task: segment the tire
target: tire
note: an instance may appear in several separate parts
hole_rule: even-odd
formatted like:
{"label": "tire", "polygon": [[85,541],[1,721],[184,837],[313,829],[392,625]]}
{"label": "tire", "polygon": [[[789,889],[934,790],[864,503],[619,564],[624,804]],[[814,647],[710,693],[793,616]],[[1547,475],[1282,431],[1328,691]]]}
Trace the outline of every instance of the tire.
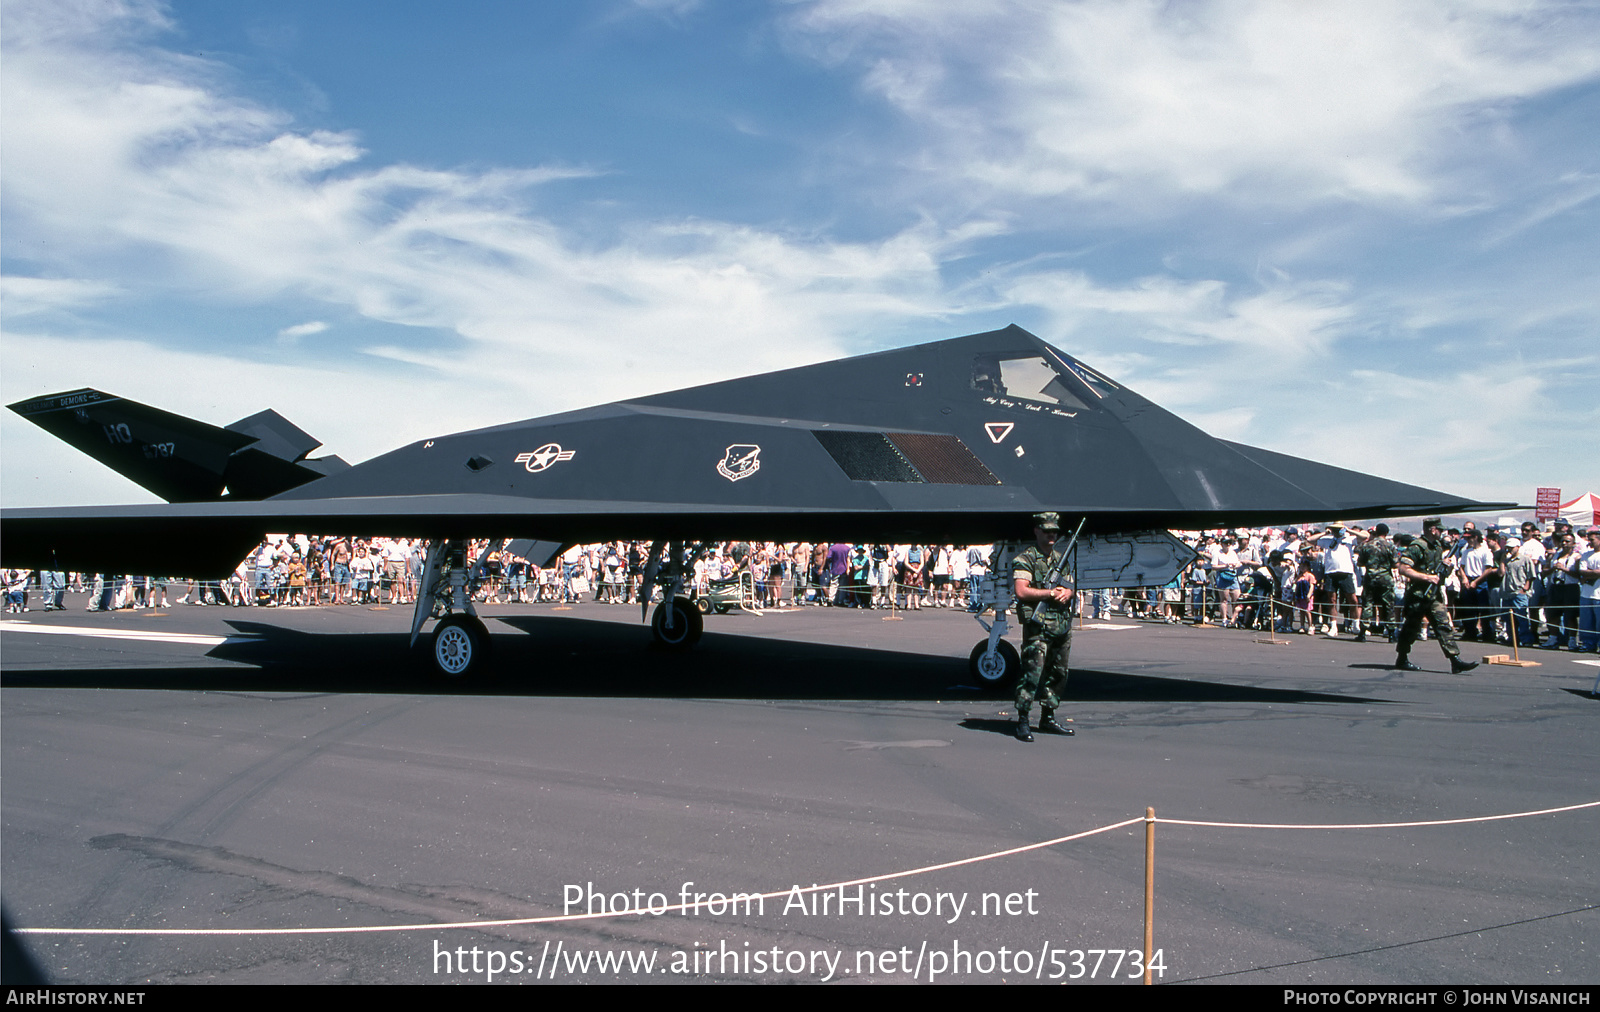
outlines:
{"label": "tire", "polygon": [[716,614],[721,615],[726,615],[730,610],[730,605],[719,603],[713,606]]}
{"label": "tire", "polygon": [[709,596],[702,596],[696,599],[696,605],[699,612],[703,616],[712,610],[713,606]]}
{"label": "tire", "polygon": [[[664,602],[658,605],[652,617],[652,632],[657,643],[668,649],[681,650],[690,648],[697,642],[703,631],[703,617],[698,609],[686,598],[678,597],[669,602]],[[673,609],[673,624],[670,630],[666,627],[667,608]]]}
{"label": "tire", "polygon": [[439,621],[433,633],[428,656],[435,670],[443,677],[453,680],[465,678],[481,669],[487,657],[489,638],[485,628],[481,622],[467,615],[453,615]]}
{"label": "tire", "polygon": [[1000,640],[993,655],[988,655],[988,639],[983,639],[975,645],[969,657],[969,673],[979,687],[990,695],[1006,695],[1011,693],[1020,679],[1021,671],[1020,657],[1011,643],[1005,640]]}
{"label": "tire", "polygon": [[486,663],[494,656],[494,641],[485,623],[479,618],[475,616],[463,616],[464,620],[469,622],[473,625],[480,637],[481,655],[481,661]]}

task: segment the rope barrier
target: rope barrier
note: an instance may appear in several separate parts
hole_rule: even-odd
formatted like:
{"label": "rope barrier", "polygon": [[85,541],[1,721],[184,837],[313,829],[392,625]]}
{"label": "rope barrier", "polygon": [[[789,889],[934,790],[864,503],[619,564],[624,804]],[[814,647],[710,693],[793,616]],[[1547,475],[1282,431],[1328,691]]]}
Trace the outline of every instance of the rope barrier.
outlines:
{"label": "rope barrier", "polygon": [[1221,822],[1173,819],[1162,817],[1155,818],[1156,822],[1168,824],[1215,828],[1286,829],[1339,830],[1348,829],[1386,829],[1468,824],[1540,816],[1596,807],[1600,807],[1600,801],[1540,810],[1456,819],[1382,823],[1314,824],[1277,824]]}
{"label": "rope barrier", "polygon": [[[438,923],[307,928],[265,928],[211,929],[199,928],[147,929],[93,928],[15,928],[16,933],[59,935],[154,936],[223,935],[310,935],[393,932],[458,929],[474,929],[572,922],[613,917],[678,912],[705,905],[699,902],[594,914],[551,915],[541,917]],[[1145,821],[1142,816],[1066,836],[967,858],[884,874],[797,889],[800,894],[809,894],[911,877],[1034,851],[1108,832]],[[749,896],[750,901],[780,898],[796,894],[795,887]]]}
{"label": "rope barrier", "polygon": [[[1045,849],[1143,823],[1147,825],[1147,914],[1154,884],[1148,880],[1153,871],[1153,825],[1159,823],[1207,828],[1289,830],[1395,829],[1469,824],[1542,816],[1600,807],[1600,800],[1539,810],[1452,819],[1381,823],[1285,824],[1225,822],[1156,817],[1152,808],[1146,814],[1061,837],[951,861],[804,888],[794,887],[749,895],[739,894],[741,900],[757,901],[843,889],[929,874]],[[284,928],[50,928],[26,927],[13,929],[20,934],[94,936],[277,936],[412,932],[463,929],[472,930],[575,922],[622,916],[658,915],[684,911],[704,905],[700,901],[599,913],[550,915],[537,917],[413,924]]]}

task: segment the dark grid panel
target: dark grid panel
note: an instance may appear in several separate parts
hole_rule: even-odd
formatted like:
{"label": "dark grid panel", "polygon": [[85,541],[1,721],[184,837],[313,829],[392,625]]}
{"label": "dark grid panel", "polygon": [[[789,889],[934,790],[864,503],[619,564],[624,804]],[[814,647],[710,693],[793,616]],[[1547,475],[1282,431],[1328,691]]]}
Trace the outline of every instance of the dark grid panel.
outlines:
{"label": "dark grid panel", "polygon": [[957,436],[899,433],[890,433],[888,438],[915,470],[929,483],[972,485],[1001,485],[1000,479],[982,463]]}
{"label": "dark grid panel", "polygon": [[883,433],[847,431],[811,430],[817,439],[851,480],[920,483],[924,480]]}

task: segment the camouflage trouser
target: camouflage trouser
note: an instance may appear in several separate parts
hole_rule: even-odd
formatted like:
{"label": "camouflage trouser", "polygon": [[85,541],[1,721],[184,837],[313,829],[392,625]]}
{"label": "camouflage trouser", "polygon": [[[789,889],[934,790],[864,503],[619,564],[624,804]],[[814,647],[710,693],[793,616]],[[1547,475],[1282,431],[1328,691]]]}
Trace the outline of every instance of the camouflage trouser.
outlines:
{"label": "camouflage trouser", "polygon": [[1061,635],[1046,635],[1040,627],[1032,623],[1025,623],[1021,656],[1022,674],[1015,696],[1018,717],[1025,717],[1036,699],[1040,704],[1041,710],[1047,713],[1053,711],[1060,703],[1059,691],[1065,688],[1068,677],[1068,662],[1071,643],[1070,631]]}
{"label": "camouflage trouser", "polygon": [[1373,609],[1374,613],[1371,624],[1381,627],[1387,626],[1393,611],[1394,599],[1394,586],[1392,581],[1384,577],[1369,576],[1363,588],[1361,620],[1367,621],[1367,609]]}
{"label": "camouflage trouser", "polygon": [[1444,604],[1434,596],[1420,596],[1409,594],[1404,598],[1403,611],[1404,621],[1397,640],[1397,652],[1402,657],[1406,656],[1420,634],[1424,618],[1428,621],[1445,655],[1453,659],[1459,657],[1460,653],[1453,628]]}

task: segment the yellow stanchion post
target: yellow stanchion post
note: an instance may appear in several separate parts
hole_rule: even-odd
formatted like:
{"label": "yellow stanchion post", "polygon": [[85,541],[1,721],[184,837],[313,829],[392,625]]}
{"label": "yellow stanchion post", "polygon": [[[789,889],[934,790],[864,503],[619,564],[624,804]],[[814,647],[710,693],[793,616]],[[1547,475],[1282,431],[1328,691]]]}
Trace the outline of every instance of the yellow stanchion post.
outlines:
{"label": "yellow stanchion post", "polygon": [[1144,985],[1153,984],[1150,964],[1153,948],[1154,871],[1155,819],[1153,807],[1147,807],[1145,819],[1145,890],[1144,913],[1144,956],[1145,962]]}
{"label": "yellow stanchion post", "polygon": [[1540,662],[1521,660],[1516,627],[1516,618],[1514,610],[1508,610],[1507,621],[1513,648],[1513,655],[1496,654],[1484,656],[1484,662],[1491,664],[1524,667],[1533,666],[1540,666]]}
{"label": "yellow stanchion post", "polygon": [[1291,641],[1287,640],[1281,641],[1276,639],[1277,610],[1275,601],[1269,599],[1268,636],[1265,640],[1258,635],[1253,638],[1254,643],[1264,645],[1288,645]]}

